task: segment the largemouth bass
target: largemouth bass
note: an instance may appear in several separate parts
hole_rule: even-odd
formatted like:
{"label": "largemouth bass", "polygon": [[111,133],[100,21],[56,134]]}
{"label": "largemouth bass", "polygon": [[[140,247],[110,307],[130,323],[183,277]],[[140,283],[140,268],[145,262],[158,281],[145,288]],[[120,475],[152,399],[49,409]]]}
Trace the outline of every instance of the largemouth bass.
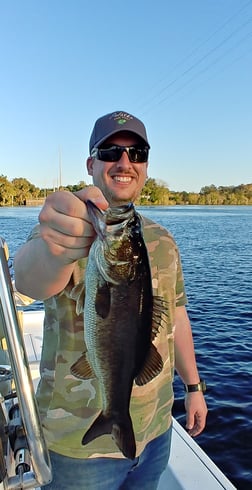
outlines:
{"label": "largemouth bass", "polygon": [[85,434],[82,440],[83,445],[104,434],[111,434],[118,447],[127,458],[134,459],[136,452],[136,443],[129,408],[133,382],[139,385],[147,383],[161,372],[163,365],[162,358],[152,342],[157,334],[161,323],[162,314],[166,312],[165,303],[160,297],[153,299],[151,275],[147,250],[142,233],[142,222],[132,203],[127,205],[108,209],[104,212],[97,208],[92,202],[88,200],[87,205],[90,218],[96,231],[97,236],[90,249],[85,277],[84,334],[87,351],[71,368],[72,374],[83,379],[95,377],[99,380],[102,397],[102,411]]}

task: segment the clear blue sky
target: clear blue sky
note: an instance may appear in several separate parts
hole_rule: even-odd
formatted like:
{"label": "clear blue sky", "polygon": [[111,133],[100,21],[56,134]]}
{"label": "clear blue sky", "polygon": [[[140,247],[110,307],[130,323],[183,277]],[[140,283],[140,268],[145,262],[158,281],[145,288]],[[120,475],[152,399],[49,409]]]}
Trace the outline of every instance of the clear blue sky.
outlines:
{"label": "clear blue sky", "polygon": [[131,112],[145,121],[151,146],[149,176],[166,182],[171,190],[199,191],[203,185],[236,185],[252,183],[252,0],[126,0],[67,0],[0,0],[0,172],[10,180],[16,177],[24,177],[39,187],[53,187],[59,183],[59,162],[61,154],[62,185],[75,184],[82,180],[91,183],[85,168],[90,133],[96,117],[118,109]]}

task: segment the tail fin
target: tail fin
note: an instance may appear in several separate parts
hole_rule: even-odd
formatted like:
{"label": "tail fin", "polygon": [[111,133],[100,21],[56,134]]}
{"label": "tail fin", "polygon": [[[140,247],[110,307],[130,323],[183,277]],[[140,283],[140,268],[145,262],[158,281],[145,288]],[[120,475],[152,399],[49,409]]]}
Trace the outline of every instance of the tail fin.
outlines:
{"label": "tail fin", "polygon": [[111,417],[106,417],[102,412],[93,423],[83,437],[82,442],[83,446],[87,444],[98,437],[105,434],[111,434],[116,444],[126,458],[134,459],[136,452],[136,446],[132,423],[130,416],[127,416],[123,421],[119,420],[119,421]]}

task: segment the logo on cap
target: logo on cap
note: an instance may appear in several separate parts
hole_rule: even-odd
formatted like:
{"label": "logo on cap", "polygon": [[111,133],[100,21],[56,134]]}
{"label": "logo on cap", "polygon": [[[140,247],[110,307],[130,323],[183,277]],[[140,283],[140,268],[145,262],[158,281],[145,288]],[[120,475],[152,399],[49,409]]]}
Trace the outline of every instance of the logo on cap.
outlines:
{"label": "logo on cap", "polygon": [[111,115],[110,119],[114,119],[119,125],[123,125],[128,121],[133,119],[133,116],[127,113],[121,112],[116,112]]}

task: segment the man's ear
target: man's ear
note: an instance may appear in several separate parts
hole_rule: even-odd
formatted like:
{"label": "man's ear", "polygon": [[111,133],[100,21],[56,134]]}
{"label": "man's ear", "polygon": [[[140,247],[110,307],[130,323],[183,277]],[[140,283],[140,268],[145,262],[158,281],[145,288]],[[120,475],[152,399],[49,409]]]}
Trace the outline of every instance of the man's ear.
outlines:
{"label": "man's ear", "polygon": [[88,175],[91,175],[92,177],[93,173],[93,159],[92,157],[88,157],[87,160],[86,164],[88,173]]}

